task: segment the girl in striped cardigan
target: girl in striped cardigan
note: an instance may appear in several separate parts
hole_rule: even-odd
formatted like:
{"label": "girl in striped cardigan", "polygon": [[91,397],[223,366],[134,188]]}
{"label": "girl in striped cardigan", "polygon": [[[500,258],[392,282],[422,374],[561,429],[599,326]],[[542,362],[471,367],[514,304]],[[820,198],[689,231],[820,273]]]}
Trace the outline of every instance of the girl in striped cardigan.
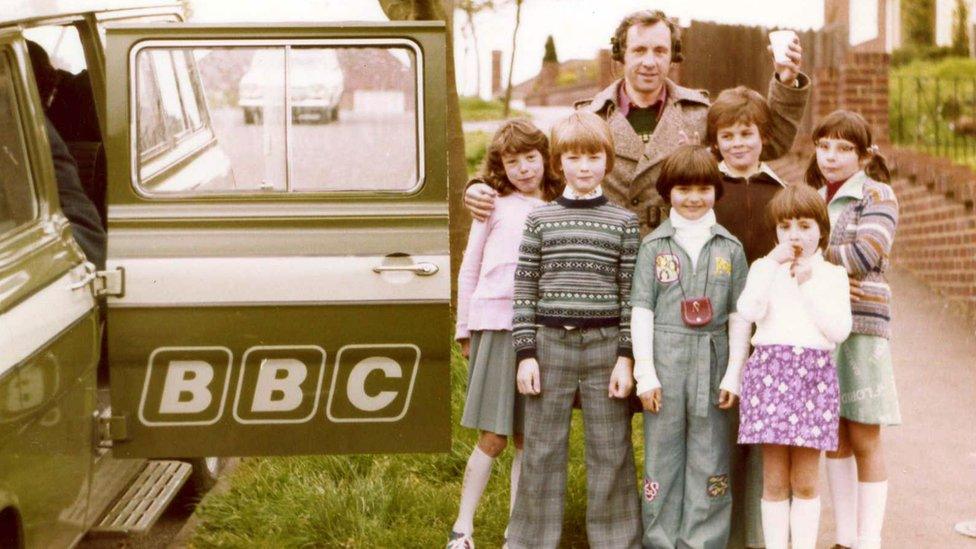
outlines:
{"label": "girl in striped cardigan", "polygon": [[806,182],[818,188],[828,205],[831,233],[825,256],[827,260],[845,268],[851,280],[853,327],[850,337],[836,349],[836,358],[841,395],[841,418],[838,450],[827,454],[827,476],[833,498],[837,530],[836,547],[879,548],[887,492],[887,476],[880,438],[880,426],[900,424],[900,414],[894,379],[890,346],[890,290],[885,274],[890,264],[889,257],[898,220],[898,202],[889,184],[889,171],[872,138],[870,126],[859,113],[841,110],[829,114],[815,130],[812,138],[817,151],[806,172]]}

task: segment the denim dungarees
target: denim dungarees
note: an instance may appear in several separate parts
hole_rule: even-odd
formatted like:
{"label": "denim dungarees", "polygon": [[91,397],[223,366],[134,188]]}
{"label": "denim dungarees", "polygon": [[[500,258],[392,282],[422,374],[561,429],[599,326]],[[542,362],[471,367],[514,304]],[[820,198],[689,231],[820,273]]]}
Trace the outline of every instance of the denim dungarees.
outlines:
{"label": "denim dungarees", "polygon": [[[668,220],[643,240],[638,256],[632,295],[632,306],[648,308],[654,312],[654,360],[657,374],[662,386],[662,409],[656,414],[644,412],[645,475],[642,494],[644,536],[643,547],[664,548],[685,547],[724,549],[729,535],[731,505],[729,466],[731,417],[736,411],[718,409],[719,386],[728,362],[727,321],[744,286],[748,270],[744,251],[739,241],[720,225],[712,226],[712,237],[703,247],[694,270],[686,251],[673,239],[675,231]],[[681,317],[680,302],[685,298],[698,297],[705,294],[712,302],[713,318],[709,324],[698,328],[685,325]]]}

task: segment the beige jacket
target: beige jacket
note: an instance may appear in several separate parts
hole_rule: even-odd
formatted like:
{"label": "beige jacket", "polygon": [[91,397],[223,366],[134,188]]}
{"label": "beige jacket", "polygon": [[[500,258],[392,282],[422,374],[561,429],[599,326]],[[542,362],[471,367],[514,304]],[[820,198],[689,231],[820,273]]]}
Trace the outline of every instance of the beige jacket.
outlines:
{"label": "beige jacket", "polygon": [[[639,218],[641,235],[645,236],[668,217],[668,207],[656,191],[655,187],[663,159],[677,148],[680,130],[691,138],[697,133],[704,139],[706,132],[706,116],[710,104],[707,92],[682,87],[666,79],[667,95],[664,110],[654,132],[646,145],[641,140],[625,117],[617,109],[617,92],[622,80],[617,80],[590,100],[577,102],[576,108],[589,110],[606,119],[612,130],[616,153],[614,168],[604,181],[603,188],[609,200],[634,212]],[[802,74],[798,76],[799,87],[793,88],[780,83],[774,76],[771,80],[767,97],[773,116],[770,142],[764,148],[762,158],[766,160],[777,158],[790,151],[811,90],[809,77]]]}

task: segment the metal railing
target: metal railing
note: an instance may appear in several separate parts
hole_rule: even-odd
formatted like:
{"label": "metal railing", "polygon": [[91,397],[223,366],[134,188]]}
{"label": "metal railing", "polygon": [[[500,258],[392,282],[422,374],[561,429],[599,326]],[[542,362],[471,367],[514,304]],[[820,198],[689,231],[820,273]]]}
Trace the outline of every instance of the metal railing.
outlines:
{"label": "metal railing", "polygon": [[892,76],[889,82],[889,130],[892,143],[908,147],[926,153],[947,158],[957,162],[976,166],[976,75],[969,77],[952,77]]}

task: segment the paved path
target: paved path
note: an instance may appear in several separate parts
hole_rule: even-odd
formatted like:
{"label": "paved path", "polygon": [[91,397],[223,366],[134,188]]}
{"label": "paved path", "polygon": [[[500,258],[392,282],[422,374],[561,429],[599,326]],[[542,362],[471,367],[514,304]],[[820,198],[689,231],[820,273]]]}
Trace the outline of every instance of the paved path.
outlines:
{"label": "paved path", "polygon": [[[976,549],[976,539],[963,537],[953,531],[954,524],[963,519],[976,518],[976,331],[973,326],[960,325],[937,295],[904,271],[894,271],[890,280],[894,296],[894,318],[892,342],[903,424],[883,431],[889,473],[890,491],[884,533],[884,547],[889,548],[947,548]],[[829,547],[833,539],[833,521],[829,497],[824,497],[824,510],[819,547]]]}

